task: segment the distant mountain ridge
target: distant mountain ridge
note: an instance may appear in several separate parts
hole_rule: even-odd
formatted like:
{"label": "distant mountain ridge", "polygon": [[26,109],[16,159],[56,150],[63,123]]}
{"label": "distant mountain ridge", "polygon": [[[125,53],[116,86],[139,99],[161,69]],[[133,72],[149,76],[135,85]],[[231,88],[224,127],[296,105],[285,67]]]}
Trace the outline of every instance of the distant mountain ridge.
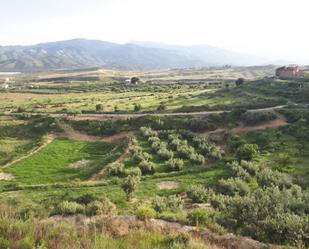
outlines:
{"label": "distant mountain ridge", "polygon": [[123,44],[119,44],[97,40],[77,39],[46,43],[29,46],[0,46],[0,71],[19,71],[23,72],[32,71],[38,71],[82,69],[96,67],[102,67],[114,69],[131,70],[144,70],[174,68],[182,68],[208,66],[235,65],[255,65],[265,63],[263,60],[206,45],[188,46],[179,46],[148,42],[134,42]]}

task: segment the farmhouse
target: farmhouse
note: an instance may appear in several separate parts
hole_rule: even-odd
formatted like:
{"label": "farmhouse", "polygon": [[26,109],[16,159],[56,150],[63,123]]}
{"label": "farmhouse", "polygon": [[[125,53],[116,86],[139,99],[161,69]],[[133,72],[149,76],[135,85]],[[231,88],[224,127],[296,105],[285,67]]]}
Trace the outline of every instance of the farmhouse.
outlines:
{"label": "farmhouse", "polygon": [[281,67],[277,69],[276,70],[276,76],[282,79],[295,78],[303,77],[304,75],[304,70],[300,69],[299,66],[288,66],[290,67],[283,66],[285,67]]}

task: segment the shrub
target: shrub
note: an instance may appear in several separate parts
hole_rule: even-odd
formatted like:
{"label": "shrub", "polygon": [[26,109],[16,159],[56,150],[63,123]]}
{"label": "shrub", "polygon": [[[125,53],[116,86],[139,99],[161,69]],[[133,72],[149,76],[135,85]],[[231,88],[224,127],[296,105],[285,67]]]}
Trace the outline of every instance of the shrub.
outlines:
{"label": "shrub", "polygon": [[163,159],[167,160],[173,157],[174,155],[174,153],[166,148],[160,148],[157,152],[158,155]]}
{"label": "shrub", "polygon": [[70,215],[83,213],[84,211],[84,206],[75,202],[64,201],[59,204],[58,205],[54,211],[53,214],[66,215]]}
{"label": "shrub", "polygon": [[158,136],[158,133],[150,128],[151,127],[141,127],[140,130],[142,132],[143,136],[148,137],[146,138],[153,136]]}
{"label": "shrub", "polygon": [[190,146],[186,145],[181,145],[177,147],[177,150],[179,154],[181,157],[181,158],[185,159],[189,159],[192,153],[193,155],[195,152],[194,148]]}
{"label": "shrub", "polygon": [[124,165],[121,163],[114,163],[110,165],[109,165],[107,169],[108,174],[112,176],[121,176],[123,173],[124,169]]}
{"label": "shrub", "polygon": [[277,186],[282,189],[282,188],[286,187],[290,187],[292,186],[292,182],[288,175],[280,172],[276,170],[272,170],[268,168],[266,168],[262,170],[257,174],[257,180],[259,185],[263,187],[266,187]]}
{"label": "shrub", "polygon": [[144,160],[140,162],[139,165],[138,165],[143,175],[144,174],[153,174],[155,171],[155,167],[154,163],[147,161]]}
{"label": "shrub", "polygon": [[194,202],[199,203],[206,202],[210,201],[214,194],[214,192],[210,189],[203,187],[205,186],[199,185],[192,185],[188,188],[187,193],[189,198]]}
{"label": "shrub", "polygon": [[88,204],[85,211],[88,216],[99,215],[112,215],[114,214],[116,210],[116,206],[108,199],[106,198],[104,198],[100,201],[94,201]]}
{"label": "shrub", "polygon": [[92,194],[85,194],[80,196],[76,198],[75,199],[75,200],[77,203],[86,205],[89,204],[89,203],[94,201],[98,199]]}
{"label": "shrub", "polygon": [[129,175],[124,181],[122,185],[122,189],[123,189],[127,196],[127,199],[130,200],[134,191],[136,190],[138,185],[140,181],[140,177],[132,175]]}
{"label": "shrub", "polygon": [[189,218],[194,225],[198,226],[204,224],[204,226],[209,218],[209,211],[205,210],[207,209],[203,209],[197,208],[199,209],[195,209],[191,214],[190,212]]}
{"label": "shrub", "polygon": [[181,234],[173,235],[168,235],[166,238],[166,242],[169,246],[169,248],[188,248],[190,241],[190,237],[189,235],[184,233],[179,233]]}
{"label": "shrub", "polygon": [[219,146],[215,146],[213,147],[212,147],[209,153],[209,157],[215,160],[221,160],[223,156],[224,152]]}
{"label": "shrub", "polygon": [[147,220],[155,217],[156,213],[154,209],[151,208],[146,206],[141,206],[136,210],[136,214],[137,218],[138,218],[142,220]]}
{"label": "shrub", "polygon": [[276,119],[276,115],[271,112],[248,112],[248,111],[244,113],[241,116],[242,121],[246,124],[251,125],[256,125],[261,123],[264,122],[270,121]]}
{"label": "shrub", "polygon": [[202,164],[206,161],[205,160],[204,156],[196,153],[190,155],[190,159],[189,159],[191,163],[196,164]]}
{"label": "shrub", "polygon": [[183,200],[179,197],[175,195],[171,195],[168,197],[161,197],[157,196],[153,199],[152,204],[153,208],[158,212],[169,211],[178,211],[182,209],[183,207]]}
{"label": "shrub", "polygon": [[236,153],[239,160],[245,160],[249,161],[253,159],[258,153],[259,152],[259,148],[257,144],[245,144],[243,145],[237,149]]}
{"label": "shrub", "polygon": [[174,171],[181,171],[183,167],[184,163],[182,159],[172,158],[167,162],[167,163],[169,170]]}
{"label": "shrub", "polygon": [[6,249],[10,248],[10,244],[9,240],[5,239],[7,238],[0,237],[0,249]]}
{"label": "shrub", "polygon": [[217,188],[220,193],[232,196],[239,194],[239,195],[243,196],[249,193],[250,192],[250,188],[246,182],[239,178],[230,178],[225,180],[223,179],[219,180],[217,187]]}
{"label": "shrub", "polygon": [[139,153],[134,153],[133,155],[133,159],[137,161],[138,162],[147,161],[151,160],[152,156],[149,153],[145,152],[137,152]]}
{"label": "shrub", "polygon": [[232,172],[232,176],[236,178],[238,177],[243,180],[247,182],[249,182],[251,179],[250,175],[243,167],[238,164],[239,163],[235,161],[226,165],[231,168]]}

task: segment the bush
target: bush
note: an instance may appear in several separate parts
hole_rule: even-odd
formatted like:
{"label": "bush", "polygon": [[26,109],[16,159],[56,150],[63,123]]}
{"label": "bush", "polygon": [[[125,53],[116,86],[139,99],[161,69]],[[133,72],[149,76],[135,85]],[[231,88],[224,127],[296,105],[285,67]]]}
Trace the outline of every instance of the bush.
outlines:
{"label": "bush", "polygon": [[175,195],[171,195],[168,197],[161,197],[157,196],[153,199],[152,204],[153,208],[158,212],[168,211],[172,211],[175,212],[181,210],[183,207],[183,200],[179,197]]}
{"label": "bush", "polygon": [[7,238],[0,237],[0,249],[6,249],[10,248],[10,244],[9,240],[5,239]]}
{"label": "bush", "polygon": [[243,196],[249,193],[250,192],[250,188],[248,184],[246,182],[239,178],[230,178],[225,180],[223,179],[219,180],[217,187],[217,188],[220,193],[232,196],[234,196],[238,194],[242,196]]}
{"label": "bush", "polygon": [[149,153],[145,152],[137,152],[139,153],[134,153],[133,155],[133,159],[137,161],[138,162],[147,161],[151,160],[152,156]]}
{"label": "bush", "polygon": [[193,147],[186,145],[181,145],[177,147],[177,150],[181,158],[185,159],[189,159],[191,155],[195,153],[195,151]]}
{"label": "bush", "polygon": [[173,157],[174,155],[174,153],[166,148],[162,147],[164,148],[160,148],[157,152],[158,155],[163,159],[167,160]]}
{"label": "bush", "polygon": [[287,174],[281,173],[280,172],[276,170],[272,170],[268,168],[266,168],[262,170],[257,174],[257,178],[258,184],[262,187],[266,187],[277,186],[281,189],[285,187],[290,187],[292,186],[292,182],[290,178]]}
{"label": "bush", "polygon": [[257,144],[245,144],[243,145],[237,149],[236,153],[239,160],[245,160],[249,161],[253,159],[258,153],[259,152],[259,148]]}
{"label": "bush", "polygon": [[147,161],[144,160],[140,162],[139,165],[138,165],[143,175],[144,174],[153,174],[155,171],[155,167],[154,163]]}
{"label": "bush", "polygon": [[147,220],[155,217],[156,213],[157,212],[153,209],[149,207],[145,206],[143,206],[139,207],[136,211],[136,214],[137,218],[143,220]]}
{"label": "bush", "polygon": [[238,177],[239,178],[247,182],[249,182],[251,179],[250,175],[238,162],[234,161],[235,162],[229,163],[226,165],[231,168],[232,172],[232,176],[236,178]]}
{"label": "bush", "polygon": [[78,202],[77,203],[86,205],[98,199],[92,194],[85,194],[76,198],[75,199],[74,201]]}
{"label": "bush", "polygon": [[122,189],[123,189],[127,196],[127,199],[130,200],[134,191],[136,190],[138,185],[140,181],[140,177],[138,176],[133,175],[129,175],[124,181],[122,185]]}
{"label": "bush", "polygon": [[204,226],[209,218],[209,212],[205,209],[195,209],[191,214],[190,212],[189,218],[194,225],[198,226],[203,224]]}
{"label": "bush", "polygon": [[196,164],[202,164],[206,161],[205,160],[204,156],[196,153],[190,155],[190,159],[189,159],[191,163]]}
{"label": "bush", "polygon": [[109,215],[109,216],[114,214],[116,210],[116,207],[109,199],[105,198],[100,201],[94,201],[88,204],[85,211],[87,216],[100,215]]}
{"label": "bush", "polygon": [[125,166],[121,163],[114,163],[110,165],[109,165],[107,169],[108,174],[112,176],[119,176],[123,175],[124,167]]}
{"label": "bush", "polygon": [[188,196],[192,201],[196,203],[200,203],[207,202],[211,200],[214,194],[214,192],[210,189],[208,189],[201,185],[191,185],[187,191]]}
{"label": "bush", "polygon": [[174,171],[181,171],[183,167],[184,163],[182,159],[172,158],[167,162],[167,163],[169,170]]}
{"label": "bush", "polygon": [[158,136],[158,133],[150,128],[151,127],[141,127],[140,130],[142,132],[143,136],[147,137],[147,138],[149,137]]}
{"label": "bush", "polygon": [[256,125],[265,122],[270,121],[276,119],[276,115],[274,113],[270,112],[251,112],[247,111],[241,115],[241,118],[244,123],[248,125]]}
{"label": "bush", "polygon": [[58,205],[54,211],[53,214],[66,215],[70,215],[83,213],[84,211],[84,206],[75,202],[64,201],[59,204]]}
{"label": "bush", "polygon": [[169,246],[169,248],[188,248],[190,241],[190,237],[189,235],[184,233],[179,233],[181,234],[173,235],[168,235],[166,238],[166,242]]}

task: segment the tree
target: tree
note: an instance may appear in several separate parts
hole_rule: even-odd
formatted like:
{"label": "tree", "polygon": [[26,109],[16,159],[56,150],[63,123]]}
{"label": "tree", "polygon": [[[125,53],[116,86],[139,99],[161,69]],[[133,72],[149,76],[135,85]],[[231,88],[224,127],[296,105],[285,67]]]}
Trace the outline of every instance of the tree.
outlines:
{"label": "tree", "polygon": [[103,104],[97,104],[96,107],[96,112],[98,112],[103,111],[104,107],[103,108]]}
{"label": "tree", "polygon": [[235,82],[236,86],[240,86],[244,84],[245,80],[244,78],[238,78]]}
{"label": "tree", "polygon": [[134,104],[134,112],[139,112],[141,109],[141,104],[137,103],[139,104],[135,103]]}
{"label": "tree", "polygon": [[137,77],[132,77],[131,80],[131,84],[135,84],[139,83],[140,79]]}
{"label": "tree", "polygon": [[236,153],[239,160],[246,160],[248,161],[253,159],[256,154],[258,154],[259,150],[259,148],[257,144],[244,144],[237,149]]}
{"label": "tree", "polygon": [[159,111],[165,111],[166,109],[166,105],[162,102],[161,102],[157,109]]}
{"label": "tree", "polygon": [[127,196],[127,200],[130,201],[134,192],[137,188],[138,185],[140,181],[140,178],[137,176],[133,175],[129,175],[124,181],[122,185],[122,189],[123,189]]}

